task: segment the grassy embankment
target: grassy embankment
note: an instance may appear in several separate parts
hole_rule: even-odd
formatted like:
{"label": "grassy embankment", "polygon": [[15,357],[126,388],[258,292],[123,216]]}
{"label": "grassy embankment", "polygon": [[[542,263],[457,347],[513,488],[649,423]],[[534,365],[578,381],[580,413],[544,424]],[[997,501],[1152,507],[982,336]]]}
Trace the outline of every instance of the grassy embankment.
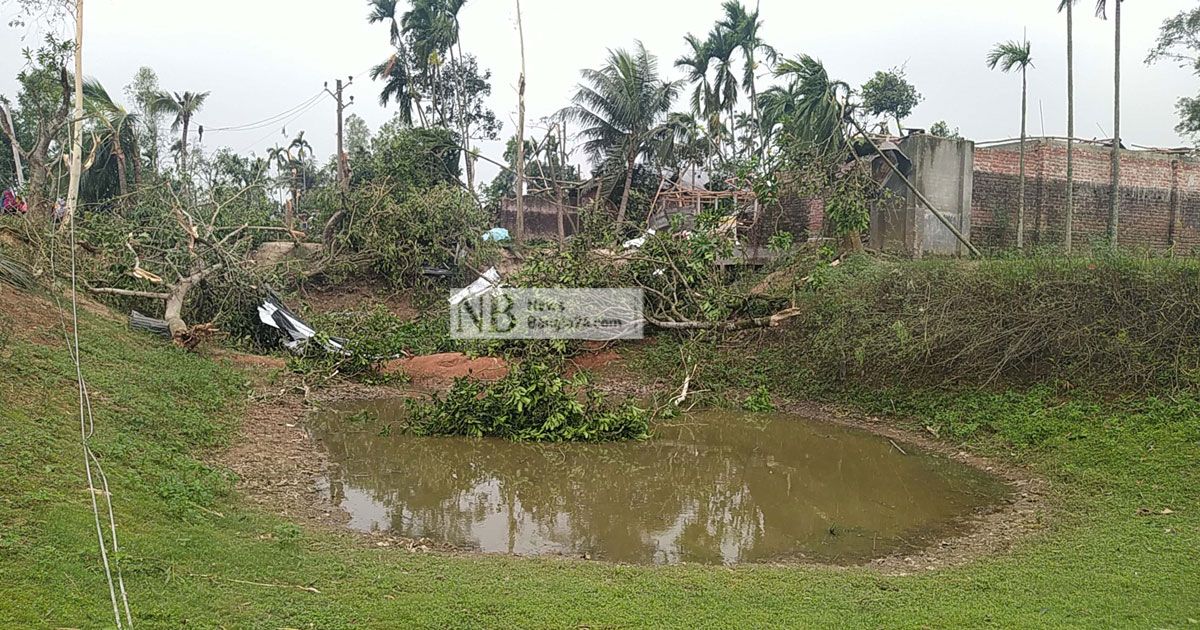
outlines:
{"label": "grassy embankment", "polygon": [[[944,438],[1022,464],[1052,481],[1052,513],[1045,532],[1010,553],[947,570],[891,578],[862,569],[836,570],[813,567],[632,567],[577,561],[427,555],[364,547],[349,536],[306,530],[245,506],[225,474],[199,463],[195,456],[229,441],[245,399],[244,377],[235,370],[130,333],[117,323],[86,314],[82,331],[85,371],[94,392],[99,428],[95,444],[111,479],[124,553],[121,561],[138,627],[335,628],[390,627],[699,627],[806,626],[875,627],[1198,627],[1200,608],[1200,396],[1177,388],[1106,397],[1044,382],[1003,388],[910,388],[896,382],[863,395],[822,389],[824,397],[853,398],[866,408],[906,413],[917,426],[940,426]],[[72,366],[56,327],[41,332],[16,329],[0,354],[0,627],[105,627],[112,618],[83,477]],[[727,374],[710,374],[710,382],[749,385],[798,373],[799,350],[782,347],[752,364],[726,361]],[[804,378],[773,389],[778,394],[807,394]],[[674,352],[665,342],[651,352]]]}

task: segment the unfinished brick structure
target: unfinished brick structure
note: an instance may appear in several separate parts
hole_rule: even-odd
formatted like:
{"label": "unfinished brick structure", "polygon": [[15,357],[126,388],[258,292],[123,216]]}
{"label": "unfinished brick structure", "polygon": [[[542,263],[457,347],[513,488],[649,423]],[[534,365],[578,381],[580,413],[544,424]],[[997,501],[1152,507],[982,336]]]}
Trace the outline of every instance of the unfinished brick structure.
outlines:
{"label": "unfinished brick structure", "polygon": [[[1177,251],[1184,254],[1200,252],[1200,161],[1183,152],[1122,151],[1118,242],[1123,246]],[[1016,212],[1018,205],[1019,142],[975,148],[971,229],[971,240],[979,246],[1008,247],[1015,245]],[[1026,142],[1026,193],[1025,240],[1028,245],[1060,245],[1064,239],[1066,202],[1066,141],[1038,138]],[[1075,146],[1075,180],[1073,240],[1078,249],[1105,239],[1110,205],[1110,148],[1090,143]]]}

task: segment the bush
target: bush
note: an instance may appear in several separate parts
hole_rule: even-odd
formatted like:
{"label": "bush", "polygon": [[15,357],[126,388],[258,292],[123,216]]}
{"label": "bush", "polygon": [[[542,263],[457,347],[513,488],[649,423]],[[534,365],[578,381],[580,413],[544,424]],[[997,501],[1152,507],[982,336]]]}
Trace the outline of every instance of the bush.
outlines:
{"label": "bush", "polygon": [[1159,386],[1195,386],[1200,379],[1200,265],[1197,261],[1171,258],[1146,259],[1110,254],[1094,259],[1041,258],[1017,260],[903,262],[894,264],[859,258],[828,272],[820,288],[800,297],[808,315],[792,321],[787,345],[793,357],[802,352],[813,379],[833,383],[845,380],[868,385],[895,383],[913,384],[1033,382],[1057,378],[1067,385],[1095,385],[1123,390]]}
{"label": "bush", "polygon": [[346,355],[324,352],[317,343],[308,347],[305,356],[293,359],[292,368],[301,372],[323,371],[331,373],[335,370],[342,375],[359,375],[373,371],[382,361],[405,353],[421,355],[450,351],[457,348],[457,342],[450,338],[446,318],[432,317],[411,321],[394,316],[385,306],[376,306],[373,310],[316,315],[309,323],[322,334],[347,339],[346,349],[350,354]]}
{"label": "bush", "polygon": [[429,189],[441,184],[453,184],[459,180],[460,143],[455,134],[449,130],[436,128],[415,128],[403,125],[396,119],[382,126],[372,141],[369,161],[355,165],[352,182],[356,185],[366,182],[387,183],[400,191]]}
{"label": "bush", "polygon": [[404,286],[419,285],[425,281],[422,271],[426,268],[460,269],[462,263],[471,268],[481,268],[490,259],[495,247],[480,241],[489,220],[468,192],[454,186],[443,184],[427,190],[412,190],[398,201],[379,196],[373,203],[361,198],[348,230],[340,236],[355,264],[368,266],[394,283]]}
{"label": "bush", "polygon": [[500,437],[518,441],[577,442],[596,442],[620,440],[640,440],[649,437],[648,413],[628,402],[618,405],[609,404],[598,392],[586,389],[588,379],[582,373],[569,380],[544,363],[525,362],[516,366],[503,380],[490,384],[459,378],[444,398],[435,395],[430,401],[409,401],[409,416],[406,429],[416,435],[454,435],[474,437]]}

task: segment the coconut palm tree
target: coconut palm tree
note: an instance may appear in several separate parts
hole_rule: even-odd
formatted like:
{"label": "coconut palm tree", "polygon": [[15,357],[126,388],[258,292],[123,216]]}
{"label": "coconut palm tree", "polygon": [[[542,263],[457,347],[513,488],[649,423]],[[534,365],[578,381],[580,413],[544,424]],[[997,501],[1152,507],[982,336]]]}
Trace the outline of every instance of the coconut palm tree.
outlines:
{"label": "coconut palm tree", "polygon": [[1073,6],[1079,0],[1059,0],[1058,12],[1066,12],[1067,32],[1067,100],[1068,104],[1066,177],[1067,181],[1065,229],[1065,249],[1068,254],[1072,252],[1073,225],[1074,159],[1074,136],[1075,132],[1074,109],[1074,52],[1073,29]]}
{"label": "coconut palm tree", "polygon": [[127,157],[123,147],[126,137],[131,141],[134,155],[134,177],[135,187],[140,185],[140,155],[137,147],[136,130],[139,120],[136,114],[131,113],[113,100],[99,81],[95,79],[85,79],[83,86],[86,110],[104,131],[104,141],[110,145],[111,151],[117,162],[119,192],[123,200],[128,193],[127,178]]}
{"label": "coconut palm tree", "polygon": [[151,112],[158,114],[162,114],[174,117],[171,126],[172,131],[182,131],[179,151],[181,171],[187,172],[187,155],[188,134],[190,123],[193,117],[203,106],[210,92],[194,92],[186,91],[182,93],[161,91],[155,97],[151,104]]}
{"label": "coconut palm tree", "polygon": [[693,113],[673,112],[668,115],[661,129],[662,133],[657,143],[657,154],[656,158],[659,163],[676,171],[677,175],[690,168],[692,180],[691,185],[695,187],[696,169],[704,166],[711,153],[711,143],[700,120]]}
{"label": "coconut palm tree", "polygon": [[999,67],[1005,73],[1020,69],[1022,78],[1021,133],[1019,152],[1019,182],[1017,224],[1017,236],[1016,240],[1018,249],[1022,249],[1024,244],[1025,182],[1025,151],[1027,112],[1027,69],[1033,65],[1030,41],[1021,42],[1011,41],[999,44],[987,56],[987,65],[993,70]]}
{"label": "coconut palm tree", "polygon": [[586,69],[582,71],[583,81],[573,98],[574,105],[565,110],[568,116],[584,126],[580,133],[585,138],[584,149],[597,164],[608,160],[621,164],[624,171],[624,184],[617,216],[618,223],[624,222],[637,158],[652,154],[663,121],[679,91],[680,83],[660,79],[656,57],[648,53],[640,41],[632,51],[620,49],[610,51],[607,63],[601,69]]}
{"label": "coconut palm tree", "polygon": [[[756,122],[762,120],[758,105],[758,94],[756,86],[757,58],[761,54],[764,59],[773,64],[778,56],[774,48],[764,42],[759,35],[759,30],[762,24],[758,8],[750,12],[737,0],[726,0],[723,5],[725,18],[717,25],[732,34],[744,57],[742,85],[748,92],[751,103],[751,111]],[[765,150],[765,141],[762,146]]]}
{"label": "coconut palm tree", "polygon": [[[1121,78],[1121,4],[1123,0],[1112,0],[1114,11],[1114,118],[1113,145],[1111,151],[1111,189],[1109,222],[1107,235],[1110,245],[1115,247],[1118,240],[1118,226],[1120,183],[1120,158],[1121,136],[1120,132]],[[1108,0],[1097,0],[1096,15],[1102,19],[1107,19]]]}

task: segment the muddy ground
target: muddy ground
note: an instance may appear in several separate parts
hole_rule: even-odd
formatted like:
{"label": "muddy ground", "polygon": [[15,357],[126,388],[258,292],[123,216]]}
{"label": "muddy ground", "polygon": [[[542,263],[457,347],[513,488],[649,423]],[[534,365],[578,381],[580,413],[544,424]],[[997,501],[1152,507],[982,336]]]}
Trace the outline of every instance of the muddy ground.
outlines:
{"label": "muddy ground", "polygon": [[[492,360],[473,364],[468,358],[442,357],[411,362],[422,370],[412,374],[412,382],[402,386],[370,386],[346,383],[314,390],[297,386],[261,383],[252,398],[244,422],[234,443],[214,460],[238,474],[240,491],[251,501],[276,514],[301,523],[346,533],[369,545],[395,547],[415,551],[470,553],[436,541],[407,539],[383,533],[352,533],[345,526],[349,514],[328,502],[324,480],[328,463],[322,446],[313,439],[305,427],[306,418],[313,410],[337,401],[418,395],[447,388],[454,377],[467,374],[495,379],[503,374]],[[1046,528],[1048,483],[1021,469],[963,451],[931,435],[907,429],[902,421],[866,415],[830,405],[782,400],[779,409],[808,418],[860,428],[887,437],[898,450],[922,449],[986,471],[1004,480],[1012,490],[1006,501],[971,517],[973,521],[966,534],[941,541],[919,553],[877,558],[865,566],[889,574],[906,574],[962,565],[983,556],[1005,552],[1018,542]],[[621,367],[619,354],[609,348],[598,348],[577,361],[578,367],[596,371],[601,389],[643,396],[655,386],[635,381]],[[227,359],[261,374],[263,361],[242,356]]]}

